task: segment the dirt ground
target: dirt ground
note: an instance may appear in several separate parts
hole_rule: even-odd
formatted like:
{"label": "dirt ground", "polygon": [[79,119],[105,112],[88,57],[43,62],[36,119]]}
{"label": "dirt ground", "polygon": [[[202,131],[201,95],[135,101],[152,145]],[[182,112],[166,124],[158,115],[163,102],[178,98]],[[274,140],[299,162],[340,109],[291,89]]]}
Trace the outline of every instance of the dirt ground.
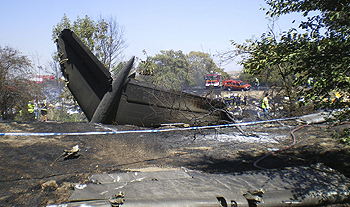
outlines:
{"label": "dirt ground", "polygon": [[[131,133],[110,135],[58,136],[0,136],[0,206],[45,206],[51,204],[65,203],[73,191],[73,185],[89,183],[88,177],[92,174],[99,173],[125,172],[134,169],[141,169],[145,168],[158,170],[166,168],[175,168],[184,167],[201,171],[205,173],[229,173],[256,170],[260,168],[276,169],[288,166],[306,166],[320,162],[350,177],[350,147],[346,147],[330,138],[331,130],[327,130],[323,127],[315,126],[304,127],[295,132],[296,144],[289,149],[271,155],[257,162],[258,159],[269,153],[276,148],[281,149],[290,145],[293,141],[290,131],[299,127],[296,122],[291,121],[282,126],[276,123],[254,125],[243,127],[244,131],[256,136],[243,137],[236,128],[227,128],[185,131],[177,131],[153,133]],[[0,133],[11,132],[75,132],[110,131],[107,127],[88,123],[28,122],[24,123],[0,121]],[[55,161],[66,149],[70,149],[77,144],[81,149],[80,156],[74,159],[61,159]],[[143,129],[135,126],[107,126],[118,131]],[[49,181],[55,181],[56,185],[44,186]],[[340,127],[350,127],[343,125],[332,130],[336,130]]]}

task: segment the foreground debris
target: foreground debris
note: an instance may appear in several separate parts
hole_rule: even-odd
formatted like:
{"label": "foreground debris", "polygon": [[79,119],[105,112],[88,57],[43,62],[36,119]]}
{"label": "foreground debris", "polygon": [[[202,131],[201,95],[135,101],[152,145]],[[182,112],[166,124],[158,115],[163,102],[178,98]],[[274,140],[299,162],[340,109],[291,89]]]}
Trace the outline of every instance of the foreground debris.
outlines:
{"label": "foreground debris", "polygon": [[71,148],[73,149],[68,150],[64,150],[64,152],[57,158],[56,158],[55,162],[62,158],[65,160],[66,159],[70,159],[75,158],[79,156],[79,154],[78,154],[80,151],[79,145],[76,145]]}
{"label": "foreground debris", "polygon": [[[317,164],[309,167],[293,167],[280,170],[252,171],[242,173],[230,174],[204,174],[198,171],[183,169],[168,171],[144,172],[135,172],[108,174],[94,174],[89,179],[95,183],[91,184],[82,189],[76,189],[70,198],[70,203],[59,205],[52,205],[49,207],[78,206],[120,206],[158,206],[243,206],[241,207],[260,206],[278,207],[285,206],[308,206],[342,202],[349,201],[350,197],[350,190],[348,187],[350,183],[350,179],[336,171],[321,164]],[[114,198],[118,198],[117,202]]]}

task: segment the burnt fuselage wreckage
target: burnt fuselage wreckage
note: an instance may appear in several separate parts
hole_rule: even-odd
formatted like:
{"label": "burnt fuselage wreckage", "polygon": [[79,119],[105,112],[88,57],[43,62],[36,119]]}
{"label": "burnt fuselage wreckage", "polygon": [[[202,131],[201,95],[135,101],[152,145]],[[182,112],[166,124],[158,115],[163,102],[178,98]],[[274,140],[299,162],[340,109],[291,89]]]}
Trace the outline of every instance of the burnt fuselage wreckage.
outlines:
{"label": "burnt fuselage wreckage", "polygon": [[157,87],[153,85],[135,79],[135,74],[129,75],[130,71],[133,66],[134,58],[131,59],[119,73],[117,77],[113,80],[110,73],[104,66],[71,30],[65,29],[61,33],[56,41],[60,60],[61,70],[67,82],[67,86],[83,111],[89,121],[94,123],[115,124],[129,124],[150,127],[156,127],[166,123],[186,123],[192,125],[206,125],[215,124],[223,120],[229,120],[224,110],[225,106],[224,104],[215,100],[179,91],[175,91]]}

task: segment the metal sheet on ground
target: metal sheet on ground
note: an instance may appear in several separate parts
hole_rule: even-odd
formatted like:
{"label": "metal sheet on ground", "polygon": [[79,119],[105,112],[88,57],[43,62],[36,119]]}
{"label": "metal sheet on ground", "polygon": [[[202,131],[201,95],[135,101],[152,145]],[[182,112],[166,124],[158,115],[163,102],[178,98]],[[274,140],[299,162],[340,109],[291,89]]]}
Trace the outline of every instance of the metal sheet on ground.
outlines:
{"label": "metal sheet on ground", "polygon": [[317,205],[331,203],[341,203],[349,200],[349,193],[350,179],[334,170],[320,164],[309,167],[294,167],[278,170],[251,171],[238,174],[206,174],[196,171],[183,169],[168,171],[142,172],[133,172],[109,174],[100,174],[92,175],[91,180],[95,183],[87,185],[84,189],[76,189],[70,198],[71,203],[65,204],[69,207],[78,203],[93,206],[99,206],[101,205],[91,203],[91,200],[100,199],[107,199],[120,192],[125,193],[125,203],[121,206],[232,206],[232,204],[239,206],[249,206],[249,202],[257,206],[292,206]]}
{"label": "metal sheet on ground", "polygon": [[306,123],[307,124],[313,124],[326,122],[326,119],[330,117],[331,114],[326,112],[319,112],[321,113],[310,114],[302,116],[297,119],[297,121]]}

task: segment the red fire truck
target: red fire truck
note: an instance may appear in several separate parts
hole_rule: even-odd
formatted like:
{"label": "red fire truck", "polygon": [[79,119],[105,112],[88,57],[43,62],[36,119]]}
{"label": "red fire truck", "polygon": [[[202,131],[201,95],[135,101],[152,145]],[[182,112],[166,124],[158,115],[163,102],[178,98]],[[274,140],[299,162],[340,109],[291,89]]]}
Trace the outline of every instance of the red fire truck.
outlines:
{"label": "red fire truck", "polygon": [[205,79],[205,85],[207,88],[211,86],[221,88],[223,85],[222,77],[221,73],[213,72],[209,72],[211,73],[206,74]]}

